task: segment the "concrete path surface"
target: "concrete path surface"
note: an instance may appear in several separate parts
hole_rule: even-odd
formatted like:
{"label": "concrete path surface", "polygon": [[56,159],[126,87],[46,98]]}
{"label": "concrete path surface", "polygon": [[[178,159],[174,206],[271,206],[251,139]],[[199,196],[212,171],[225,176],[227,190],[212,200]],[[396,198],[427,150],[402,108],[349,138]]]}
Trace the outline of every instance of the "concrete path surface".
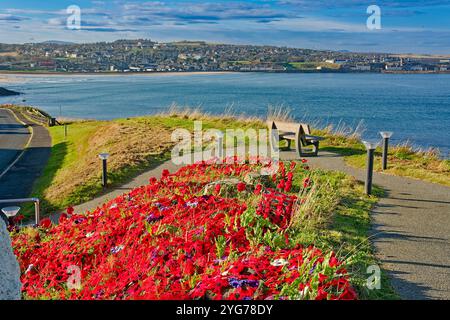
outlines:
{"label": "concrete path surface", "polygon": [[[374,176],[374,183],[385,189],[387,193],[385,197],[381,199],[372,213],[373,224],[373,243],[377,256],[390,276],[392,284],[401,297],[405,299],[450,299],[450,188],[416,180],[377,173]],[[146,184],[150,177],[160,177],[163,169],[167,169],[172,172],[180,168],[168,161],[134,179],[129,183],[118,189],[84,204],[75,207],[75,212],[83,212],[94,209],[98,206],[136,187]],[[345,172],[361,181],[365,179],[364,170],[347,167],[342,156],[327,152],[321,152],[318,158],[308,158],[311,167]],[[296,159],[295,153],[291,152],[282,153],[283,160]]]}
{"label": "concrete path surface", "polygon": [[[391,277],[391,282],[397,292],[403,299],[450,299],[450,188],[436,184],[379,173],[374,173],[374,183],[386,190],[387,194],[382,198],[372,212],[372,229],[373,237],[372,241],[377,255],[383,267]],[[342,156],[327,152],[321,152],[319,157],[308,159],[312,167],[341,171],[353,176],[363,182],[365,178],[364,170],[351,168],[346,165]]]}
{"label": "concrete path surface", "polygon": [[[93,210],[105,203],[106,203],[120,195],[130,192],[132,189],[148,184],[151,177],[160,178],[162,174],[163,170],[167,169],[172,173],[178,170],[181,166],[174,165],[171,161],[167,161],[146,172],[145,172],[131,180],[130,182],[105,194],[85,203],[75,206],[74,209],[76,213],[82,213]],[[53,219],[57,219],[58,215],[56,215],[51,218]]]}
{"label": "concrete path surface", "polygon": [[[31,196],[32,187],[35,180],[39,177],[49,158],[51,150],[51,138],[46,128],[40,125],[35,124],[24,117],[19,113],[15,113],[17,117],[31,129],[33,134],[22,156],[0,179],[0,199],[26,198]],[[25,126],[14,119],[16,128],[23,128],[28,132]],[[18,151],[21,151],[26,145],[20,142],[20,138],[17,138],[16,145],[22,145]],[[5,115],[6,110],[0,108],[0,115]],[[3,147],[0,142],[0,149]]]}

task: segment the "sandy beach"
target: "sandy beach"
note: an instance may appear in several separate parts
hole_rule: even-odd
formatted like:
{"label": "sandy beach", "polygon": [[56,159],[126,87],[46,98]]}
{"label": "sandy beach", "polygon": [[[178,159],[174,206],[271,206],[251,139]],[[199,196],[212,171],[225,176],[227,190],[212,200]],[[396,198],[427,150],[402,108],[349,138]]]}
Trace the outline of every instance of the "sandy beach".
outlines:
{"label": "sandy beach", "polygon": [[24,81],[23,78],[21,80],[18,76],[14,75],[8,75],[0,74],[0,83],[4,84],[13,83],[19,83]]}
{"label": "sandy beach", "polygon": [[215,71],[213,72],[210,71],[206,72],[151,72],[129,73],[108,72],[102,73],[60,73],[42,72],[38,73],[32,72],[22,72],[18,73],[8,72],[0,72],[0,83],[18,83],[26,81],[28,79],[35,77],[64,77],[71,76],[75,77],[92,76],[152,76],[150,77],[159,76],[180,76],[203,75],[216,75],[232,73],[236,73],[237,72],[219,71]]}

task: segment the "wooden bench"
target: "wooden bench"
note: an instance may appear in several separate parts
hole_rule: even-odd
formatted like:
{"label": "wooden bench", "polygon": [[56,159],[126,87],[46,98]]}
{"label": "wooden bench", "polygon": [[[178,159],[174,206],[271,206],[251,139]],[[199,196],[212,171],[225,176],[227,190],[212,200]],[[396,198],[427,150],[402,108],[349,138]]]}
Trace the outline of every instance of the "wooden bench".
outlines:
{"label": "wooden bench", "polygon": [[[296,150],[300,157],[313,156],[317,156],[318,154],[320,141],[325,138],[311,135],[311,130],[308,124],[299,123],[295,123],[276,121],[268,121],[269,131],[271,144],[273,142],[272,138],[278,136],[279,141],[288,141],[288,149],[290,149],[293,140],[295,144]],[[309,149],[310,146],[313,149]]]}

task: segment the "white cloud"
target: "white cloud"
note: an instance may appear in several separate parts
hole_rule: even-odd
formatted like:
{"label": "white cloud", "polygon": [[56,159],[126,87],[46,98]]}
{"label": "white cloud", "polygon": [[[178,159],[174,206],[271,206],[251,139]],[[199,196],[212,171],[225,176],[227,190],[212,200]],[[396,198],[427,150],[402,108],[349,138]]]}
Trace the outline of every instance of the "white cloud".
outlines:
{"label": "white cloud", "polygon": [[48,25],[53,26],[60,26],[64,25],[66,20],[62,18],[51,18],[47,20]]}
{"label": "white cloud", "polygon": [[[324,0],[282,0],[275,6],[273,0],[260,4],[245,1],[215,2],[158,1],[136,2],[117,0],[115,1],[93,1],[91,7],[82,8],[82,25],[85,30],[69,31],[65,29],[66,10],[16,9],[12,8],[3,10],[0,14],[1,27],[0,42],[27,42],[33,38],[39,41],[52,39],[80,42],[107,41],[123,38],[150,38],[161,41],[174,40],[204,40],[216,42],[266,44],[335,49],[378,48],[382,51],[399,51],[416,46],[419,52],[421,44],[425,46],[427,38],[442,42],[442,47],[434,46],[433,50],[449,51],[448,35],[450,31],[447,26],[415,27],[411,22],[398,26],[391,24],[398,21],[391,19],[390,23],[383,23],[383,29],[379,31],[369,31],[366,26],[365,10],[361,11],[360,20],[356,20],[359,10],[347,10],[334,11],[334,16],[324,14],[320,8],[338,7],[342,9],[344,4],[350,7],[368,5],[361,1],[353,0],[344,0],[338,3]],[[400,7],[392,3],[391,8]],[[12,27],[20,24],[20,29]],[[434,2],[445,2],[430,0]]]}
{"label": "white cloud", "polygon": [[9,21],[14,22],[21,21],[29,19],[28,18],[15,15],[9,14],[0,14],[0,21]]}

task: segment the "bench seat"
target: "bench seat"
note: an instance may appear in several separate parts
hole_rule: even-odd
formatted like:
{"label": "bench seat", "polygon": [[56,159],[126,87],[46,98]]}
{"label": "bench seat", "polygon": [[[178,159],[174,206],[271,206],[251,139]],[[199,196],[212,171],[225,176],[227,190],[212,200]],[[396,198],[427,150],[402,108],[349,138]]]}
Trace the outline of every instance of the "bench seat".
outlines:
{"label": "bench seat", "polygon": [[[292,141],[294,141],[296,149],[300,157],[313,156],[317,156],[319,148],[320,141],[325,139],[322,137],[311,135],[311,131],[308,124],[295,123],[291,123],[276,121],[270,121],[268,122],[271,138],[274,132],[277,134],[279,142],[284,140],[288,142],[288,149],[290,149]],[[307,150],[304,148],[312,146],[312,150]],[[272,138],[271,141],[272,144]]]}
{"label": "bench seat", "polygon": [[321,141],[325,139],[324,137],[316,136],[309,135],[305,135],[305,139],[311,141],[311,142],[316,141]]}

